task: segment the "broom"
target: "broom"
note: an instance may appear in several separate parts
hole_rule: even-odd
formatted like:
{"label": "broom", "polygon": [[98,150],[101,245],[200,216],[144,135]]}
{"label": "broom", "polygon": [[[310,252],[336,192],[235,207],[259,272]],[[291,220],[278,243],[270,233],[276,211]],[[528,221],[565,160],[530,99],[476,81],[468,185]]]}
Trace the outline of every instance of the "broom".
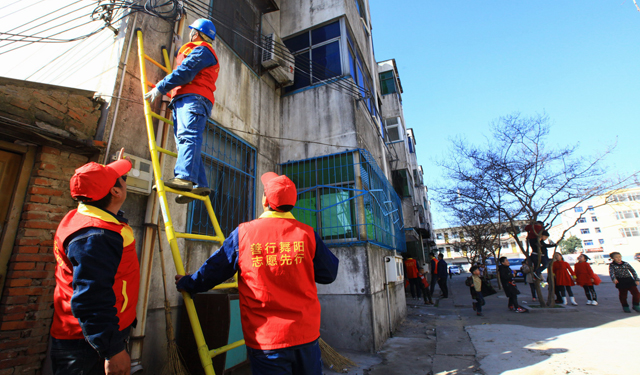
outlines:
{"label": "broom", "polygon": [[348,372],[348,367],[355,366],[357,365],[350,359],[343,356],[336,351],[330,346],[320,337],[319,342],[323,363],[332,370],[340,373],[344,373]]}
{"label": "broom", "polygon": [[166,275],[165,265],[160,234],[159,225],[156,229],[159,251],[159,255],[162,271],[162,275],[164,295],[164,305],[166,325],[167,349],[167,360],[162,370],[162,375],[189,375],[189,372],[183,364],[183,359],[178,349],[175,339],[174,329],[173,329],[170,304],[167,296]]}

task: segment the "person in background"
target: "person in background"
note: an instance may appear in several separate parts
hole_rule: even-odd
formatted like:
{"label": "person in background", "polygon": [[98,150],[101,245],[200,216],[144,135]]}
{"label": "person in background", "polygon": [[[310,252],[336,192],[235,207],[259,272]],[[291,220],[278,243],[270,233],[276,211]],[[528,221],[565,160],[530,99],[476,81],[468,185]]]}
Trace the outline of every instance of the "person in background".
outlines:
{"label": "person in background", "polygon": [[[188,27],[191,29],[189,42],[183,45],[178,52],[176,59],[177,67],[144,96],[151,103],[165,93],[172,98],[168,108],[172,109],[172,116],[178,156],[174,169],[175,178],[165,181],[165,185],[176,190],[190,192],[194,194],[205,196],[209,195],[211,191],[209,187],[201,152],[204,131],[215,101],[214,94],[220,67],[217,56],[213,48],[212,44],[216,36],[216,29],[213,23],[207,19],[197,19]],[[192,198],[182,195],[177,195],[175,201],[180,204],[185,204],[191,202]]]}
{"label": "person in background", "polygon": [[599,278],[593,271],[591,267],[587,261],[591,259],[585,254],[581,254],[578,258],[578,262],[574,266],[576,278],[576,283],[582,286],[585,292],[587,300],[587,305],[598,305],[596,292],[594,286]]}
{"label": "person in background", "polygon": [[512,311],[519,313],[524,313],[529,311],[519,306],[517,300],[518,290],[515,281],[513,277],[513,272],[509,266],[509,260],[505,257],[500,257],[499,259],[498,274],[504,290],[505,294],[509,300],[508,304],[508,308]]}
{"label": "person in background", "polygon": [[424,303],[428,305],[433,304],[432,297],[429,287],[430,286],[427,280],[427,278],[426,273],[424,267],[419,270],[420,285],[421,284],[424,301]]}
{"label": "person in background", "polygon": [[438,256],[437,264],[436,269],[437,267],[438,284],[441,290],[441,298],[448,298],[448,292],[447,279],[448,267],[446,261],[444,261],[444,257],[441,252]]}
{"label": "person in background", "polygon": [[574,272],[570,265],[566,262],[561,254],[556,252],[554,255],[554,260],[552,269],[555,276],[556,283],[556,287],[562,299],[562,304],[567,305],[567,294],[568,294],[571,304],[577,306],[571,287],[575,284],[574,280],[576,277]]}
{"label": "person in background", "polygon": [[260,177],[264,188],[263,204],[264,212],[258,219],[240,224],[226,239],[219,250],[213,253],[193,275],[175,275],[177,290],[192,293],[205,292],[232,277],[237,272],[242,328],[253,375],[281,374],[286,375],[322,375],[321,349],[319,345],[321,310],[316,284],[330,284],[337,278],[339,262],[312,227],[296,220],[291,212],[298,198],[295,184],[286,176],[268,172]]}
{"label": "person in background", "polygon": [[[532,276],[542,280],[541,274],[543,270],[545,270],[549,262],[548,251],[549,248],[554,248],[558,245],[550,241],[548,242],[549,235],[549,231],[543,230],[541,234],[539,244],[536,239],[536,243],[540,246],[532,247],[531,253],[529,257],[530,262],[532,265],[534,272]],[[538,254],[538,249],[541,251]],[[537,260],[540,259],[540,262]]]}
{"label": "person in background", "polygon": [[453,276],[453,272],[451,267],[448,268],[449,277],[451,280]]}
{"label": "person in background", "polygon": [[53,299],[53,321],[51,327],[51,357],[54,375],[129,375],[131,362],[126,346],[131,328],[135,326],[140,276],[139,265],[133,232],[120,210],[127,197],[126,175],[132,166],[129,160],[121,159],[124,149],[120,149],[119,160],[106,165],[91,162],[77,169],[70,181],[70,196],[80,202],[77,208],[67,213],[60,223],[54,236],[55,276],[56,284]]}
{"label": "person in background", "polygon": [[636,312],[640,312],[640,293],[638,290],[637,286],[640,285],[640,280],[634,268],[628,263],[623,261],[620,252],[613,252],[609,254],[613,261],[609,265],[609,274],[619,293],[619,299],[625,313],[631,313],[627,300],[627,292],[631,293],[633,308]]}
{"label": "person in background", "polygon": [[409,286],[412,299],[421,299],[421,289],[422,291],[421,282],[418,272],[417,263],[415,259],[408,257],[404,262],[405,270],[405,274],[409,282]]}
{"label": "person in background", "polygon": [[530,260],[528,260],[522,263],[521,271],[525,276],[525,282],[529,285],[531,293],[532,298],[532,302],[537,302],[537,294],[534,281],[534,274],[532,266],[534,262]]}
{"label": "person in background", "polygon": [[481,276],[480,270],[478,266],[472,266],[470,269],[471,276],[468,278],[466,283],[470,288],[471,297],[477,301],[473,303],[473,309],[476,313],[477,316],[482,316],[482,308],[485,304],[485,302],[482,291],[482,287],[485,282],[484,277]]}
{"label": "person in background", "polygon": [[438,282],[438,265],[439,261],[435,254],[431,254],[430,269],[431,273],[430,294],[433,296],[435,290],[435,286]]}

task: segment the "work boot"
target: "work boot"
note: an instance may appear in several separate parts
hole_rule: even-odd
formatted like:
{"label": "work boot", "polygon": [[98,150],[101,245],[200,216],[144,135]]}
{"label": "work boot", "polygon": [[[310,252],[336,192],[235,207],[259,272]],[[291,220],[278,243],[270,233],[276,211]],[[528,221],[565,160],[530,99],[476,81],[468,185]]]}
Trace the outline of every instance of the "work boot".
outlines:
{"label": "work boot", "polygon": [[[211,191],[211,189],[206,187],[198,187],[194,189],[190,192],[197,195],[206,196],[210,195]],[[182,195],[178,195],[175,199],[175,202],[179,204],[187,204],[194,200],[194,198]]]}
{"label": "work boot", "polygon": [[640,312],[640,305],[633,305],[633,310],[637,311],[635,312]]}
{"label": "work boot", "polygon": [[626,313],[630,313],[631,311],[629,306],[623,306],[623,311]]}
{"label": "work boot", "polygon": [[569,296],[571,304],[575,306],[579,305],[578,304],[575,300],[575,299],[572,295],[570,298]]}
{"label": "work boot", "polygon": [[165,186],[166,186],[173,189],[181,191],[191,191],[193,188],[193,182],[186,180],[178,178],[173,178],[169,180],[164,182]]}

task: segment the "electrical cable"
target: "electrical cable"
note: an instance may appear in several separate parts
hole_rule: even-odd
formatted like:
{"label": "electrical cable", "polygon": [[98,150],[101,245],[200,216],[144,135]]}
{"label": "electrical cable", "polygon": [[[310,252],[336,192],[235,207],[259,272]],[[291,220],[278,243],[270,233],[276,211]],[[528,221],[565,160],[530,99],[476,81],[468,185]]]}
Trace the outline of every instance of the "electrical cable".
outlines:
{"label": "electrical cable", "polygon": [[74,45],[58,56],[25,78],[25,80],[28,80],[39,72],[52,64],[60,58],[79,46],[86,40],[81,41],[77,44]]}
{"label": "electrical cable", "polygon": [[[44,15],[30,21],[24,24],[17,26],[12,29],[8,30],[8,32],[10,32],[25,26],[31,23],[39,20],[46,17],[58,12],[59,11],[83,1],[84,0],[79,0],[75,2],[67,5],[63,7]],[[88,4],[84,7],[88,7],[94,5],[92,4]],[[46,22],[51,22],[57,19],[55,18]],[[23,32],[31,30],[31,29],[21,31]],[[69,14],[69,13],[66,14],[59,17],[62,17]]]}
{"label": "electrical cable", "polygon": [[2,16],[0,16],[0,19],[7,17],[14,14],[22,11],[40,3],[44,2],[46,0],[41,0],[33,4],[27,6],[21,9],[8,14],[6,14]]}

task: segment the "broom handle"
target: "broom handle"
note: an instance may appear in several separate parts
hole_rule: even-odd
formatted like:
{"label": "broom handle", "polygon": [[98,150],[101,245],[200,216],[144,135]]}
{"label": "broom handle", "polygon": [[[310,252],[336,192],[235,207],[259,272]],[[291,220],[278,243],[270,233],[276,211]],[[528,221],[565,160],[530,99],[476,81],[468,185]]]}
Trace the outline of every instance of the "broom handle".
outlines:
{"label": "broom handle", "polygon": [[167,339],[171,341],[175,340],[171,319],[170,305],[167,297],[166,274],[165,262],[164,259],[160,234],[160,227],[159,224],[156,228],[157,240],[158,240],[159,256],[161,265],[162,273],[163,287],[164,295],[165,315],[166,323],[167,331],[166,329]]}

